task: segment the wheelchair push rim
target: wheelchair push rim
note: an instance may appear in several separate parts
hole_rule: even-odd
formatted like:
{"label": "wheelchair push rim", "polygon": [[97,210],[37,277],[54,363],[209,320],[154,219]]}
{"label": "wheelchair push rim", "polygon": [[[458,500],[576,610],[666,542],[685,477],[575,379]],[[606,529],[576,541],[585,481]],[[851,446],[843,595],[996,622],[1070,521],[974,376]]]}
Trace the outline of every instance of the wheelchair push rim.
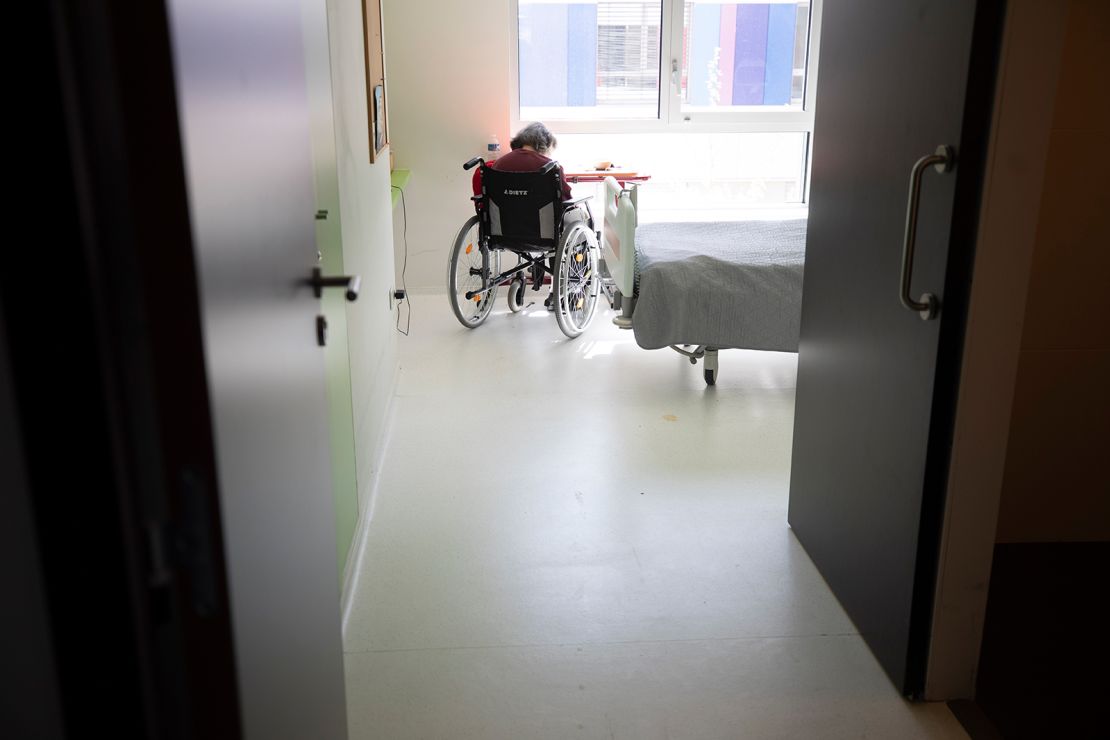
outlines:
{"label": "wheelchair push rim", "polygon": [[555,283],[556,297],[556,317],[560,330],[569,338],[576,338],[589,326],[595,314],[600,292],[599,250],[595,234],[583,224],[575,224],[563,239],[557,254]]}
{"label": "wheelchair push rim", "polygon": [[480,290],[483,286],[483,254],[488,253],[487,278],[499,274],[500,254],[495,250],[490,250],[481,243],[479,232],[479,218],[476,214],[466,222],[457,234],[449,259],[447,280],[450,303],[455,316],[464,327],[475,328],[484,322],[492,310],[498,289],[494,284],[486,293],[470,298],[465,297],[468,292]]}

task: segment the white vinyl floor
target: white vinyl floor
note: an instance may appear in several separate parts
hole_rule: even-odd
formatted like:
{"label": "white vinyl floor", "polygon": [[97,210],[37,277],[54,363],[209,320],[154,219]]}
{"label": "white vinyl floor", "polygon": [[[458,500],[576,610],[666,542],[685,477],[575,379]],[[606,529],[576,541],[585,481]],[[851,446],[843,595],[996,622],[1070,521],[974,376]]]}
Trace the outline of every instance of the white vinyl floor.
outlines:
{"label": "white vinyl floor", "polygon": [[669,350],[643,351],[601,311],[585,335],[567,342],[542,306],[543,294],[528,292],[537,304],[519,315],[510,315],[502,297],[486,325],[471,331],[456,324],[444,295],[414,295],[411,336],[400,338],[400,369],[392,428],[345,621],[345,655],[351,736],[354,740],[592,738],[611,740],[778,738],[966,738],[946,706],[907,704],[889,682],[789,529],[786,521],[796,354],[722,351],[718,386],[707,389],[698,368]]}

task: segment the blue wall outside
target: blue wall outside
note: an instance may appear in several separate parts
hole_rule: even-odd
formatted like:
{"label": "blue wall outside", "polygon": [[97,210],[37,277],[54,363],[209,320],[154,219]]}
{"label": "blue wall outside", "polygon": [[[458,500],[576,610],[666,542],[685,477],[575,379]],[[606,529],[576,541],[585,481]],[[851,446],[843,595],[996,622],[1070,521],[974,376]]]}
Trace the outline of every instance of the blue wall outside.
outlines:
{"label": "blue wall outside", "polygon": [[520,20],[521,40],[519,52],[520,82],[520,104],[526,106],[567,106],[567,64],[568,60],[567,31],[567,5],[559,4],[520,5]]}
{"label": "blue wall outside", "polygon": [[596,106],[597,88],[597,60],[598,38],[597,5],[574,4],[569,6],[569,13],[567,27],[568,55],[567,94],[568,106]]}
{"label": "blue wall outside", "polygon": [[797,6],[790,4],[775,4],[769,6],[763,103],[767,105],[787,105],[790,101],[793,72],[793,57]]}
{"label": "blue wall outside", "polygon": [[597,84],[597,55],[598,33],[596,4],[541,4],[520,6],[519,24],[521,41],[519,46],[520,100],[522,106],[596,106]]}
{"label": "blue wall outside", "polygon": [[[519,80],[521,105],[531,107],[595,106],[597,99],[597,6],[592,4],[540,4],[520,6]],[[735,50],[732,89],[721,94],[727,102],[730,92],[732,105],[784,105],[789,103],[792,83],[796,6],[791,4],[740,4],[736,6]],[[691,21],[688,70],[688,104],[709,105],[709,65],[720,44],[721,4],[695,4]]]}

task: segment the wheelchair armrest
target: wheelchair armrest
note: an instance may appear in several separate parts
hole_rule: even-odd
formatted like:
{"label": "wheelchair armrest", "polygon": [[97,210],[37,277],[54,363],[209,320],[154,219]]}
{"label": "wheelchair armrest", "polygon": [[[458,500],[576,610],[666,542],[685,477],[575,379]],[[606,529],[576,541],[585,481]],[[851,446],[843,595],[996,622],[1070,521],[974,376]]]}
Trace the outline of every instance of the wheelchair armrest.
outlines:
{"label": "wheelchair armrest", "polygon": [[567,209],[574,207],[583,202],[589,200],[593,196],[585,196],[574,199],[562,201],[564,208]]}

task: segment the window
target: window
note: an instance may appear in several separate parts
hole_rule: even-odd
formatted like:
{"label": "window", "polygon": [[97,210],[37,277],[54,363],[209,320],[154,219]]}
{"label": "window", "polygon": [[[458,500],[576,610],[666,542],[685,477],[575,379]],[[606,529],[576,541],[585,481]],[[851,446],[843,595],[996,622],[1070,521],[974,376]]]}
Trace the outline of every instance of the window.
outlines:
{"label": "window", "polygon": [[[769,211],[778,206],[801,203],[804,197],[806,141],[805,132],[757,133],[664,132],[659,133],[593,134],[562,133],[558,135],[557,158],[572,169],[579,163],[590,163],[605,159],[621,164],[634,164],[636,169],[650,173],[653,179],[638,192],[642,220],[728,220],[728,211],[743,211],[749,218],[753,210]],[[573,188],[573,196],[598,195],[601,188],[577,183]]]}
{"label": "window", "polygon": [[512,0],[516,21],[513,47],[517,74],[511,125],[515,131],[523,121],[543,120],[559,137],[558,158],[573,169],[605,159],[652,173],[651,185],[640,193],[645,211],[714,214],[733,209],[802,203],[805,197],[816,63],[821,0],[520,0]]}
{"label": "window", "polygon": [[809,23],[809,2],[741,3],[688,2],[684,9],[681,91],[682,110],[725,109],[742,110],[754,107],[775,107],[798,110],[803,107]]}
{"label": "window", "polygon": [[547,2],[543,0],[518,0],[518,54],[520,120],[538,120],[628,118],[657,118],[659,111],[660,40],[662,3],[633,0],[578,2]]}
{"label": "window", "polygon": [[[653,131],[694,127],[706,131],[809,131],[812,125],[812,82],[816,43],[809,30],[817,24],[820,0],[785,0],[725,2],[718,0],[515,0],[517,77],[515,121],[543,120],[559,131]],[[631,130],[607,122],[637,123]]]}

